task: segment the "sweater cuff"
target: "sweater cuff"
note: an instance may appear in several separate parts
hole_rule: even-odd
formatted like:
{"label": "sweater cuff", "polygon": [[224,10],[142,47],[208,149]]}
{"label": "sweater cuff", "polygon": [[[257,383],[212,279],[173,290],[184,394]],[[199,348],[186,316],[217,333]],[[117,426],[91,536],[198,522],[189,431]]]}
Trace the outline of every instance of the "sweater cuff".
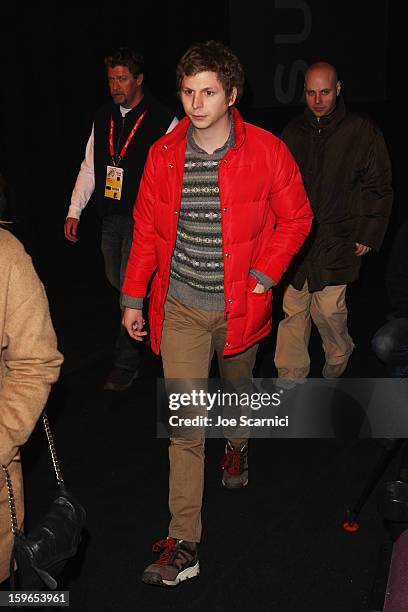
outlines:
{"label": "sweater cuff", "polygon": [[141,310],[143,309],[143,298],[133,297],[122,293],[121,296],[121,306],[124,308],[129,308]]}
{"label": "sweater cuff", "polygon": [[271,287],[275,285],[275,283],[272,278],[259,271],[255,269],[250,269],[250,274],[260,283],[265,287],[265,290],[269,290]]}

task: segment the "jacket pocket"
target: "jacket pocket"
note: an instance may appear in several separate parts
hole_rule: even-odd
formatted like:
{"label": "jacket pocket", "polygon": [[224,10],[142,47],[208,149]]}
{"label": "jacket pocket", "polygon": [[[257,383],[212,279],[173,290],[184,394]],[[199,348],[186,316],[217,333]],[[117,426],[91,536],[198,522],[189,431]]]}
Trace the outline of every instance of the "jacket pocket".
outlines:
{"label": "jacket pocket", "polygon": [[271,317],[272,313],[272,290],[270,289],[262,293],[254,293],[253,290],[257,283],[256,278],[249,277],[247,281],[246,302],[246,307],[245,338],[249,338],[252,336],[257,334],[266,324]]}

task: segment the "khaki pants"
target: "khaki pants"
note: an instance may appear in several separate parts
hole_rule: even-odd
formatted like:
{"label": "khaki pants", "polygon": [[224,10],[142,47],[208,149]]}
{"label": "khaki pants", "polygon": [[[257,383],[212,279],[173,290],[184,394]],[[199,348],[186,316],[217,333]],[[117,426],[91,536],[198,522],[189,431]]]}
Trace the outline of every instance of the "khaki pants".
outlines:
{"label": "khaki pants", "polygon": [[283,378],[302,378],[308,375],[310,368],[310,360],[308,350],[312,321],[316,324],[322,339],[326,362],[331,365],[338,365],[347,361],[355,346],[347,330],[347,310],[345,298],[346,285],[327,286],[323,290],[309,293],[306,281],[301,291],[297,291],[292,285],[288,286],[284,293],[283,306],[285,317],[279,324],[275,357],[275,363],[279,376]]}
{"label": "khaki pants", "polygon": [[[204,379],[208,377],[214,351],[217,352],[220,375],[227,380],[240,379],[251,379],[258,346],[257,344],[240,354],[229,357],[222,357],[226,336],[227,324],[222,311],[207,311],[186,306],[170,296],[166,299],[161,349],[165,379],[183,379],[183,390],[188,391],[189,379]],[[175,437],[171,438],[169,450],[170,469],[169,488],[169,506],[171,517],[169,536],[178,539],[183,539],[199,543],[201,535],[201,511],[204,482],[204,448],[205,440],[204,435],[202,438],[190,439]],[[247,439],[231,439],[234,448],[239,448]]]}

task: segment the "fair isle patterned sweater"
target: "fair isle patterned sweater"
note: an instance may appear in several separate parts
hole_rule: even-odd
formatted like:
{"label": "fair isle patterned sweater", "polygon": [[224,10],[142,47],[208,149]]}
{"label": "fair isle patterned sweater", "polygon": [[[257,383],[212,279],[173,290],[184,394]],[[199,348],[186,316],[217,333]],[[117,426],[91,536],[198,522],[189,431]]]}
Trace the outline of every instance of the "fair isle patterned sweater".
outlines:
{"label": "fair isle patterned sweater", "polygon": [[220,161],[234,143],[234,131],[232,125],[228,140],[223,146],[210,154],[201,149],[194,141],[192,124],[188,129],[184,171],[182,197],[175,249],[172,257],[169,290],[169,294],[186,305],[205,310],[218,311],[224,309],[224,297],[221,217],[218,178],[218,169]]}

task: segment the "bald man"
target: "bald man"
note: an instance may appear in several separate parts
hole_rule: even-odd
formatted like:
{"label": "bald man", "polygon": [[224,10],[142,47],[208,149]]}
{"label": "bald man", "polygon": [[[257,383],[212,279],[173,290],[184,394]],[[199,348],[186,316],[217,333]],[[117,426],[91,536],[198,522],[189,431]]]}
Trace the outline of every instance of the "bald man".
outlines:
{"label": "bald man", "polygon": [[392,202],[391,170],[388,153],[380,130],[368,119],[347,111],[341,93],[341,86],[335,67],[323,62],[311,65],[305,75],[304,87],[306,104],[304,114],[296,118],[285,127],[282,136],[298,163],[315,217],[314,225],[308,239],[289,269],[283,304],[285,317],[279,324],[275,360],[279,379],[302,379],[308,375],[310,367],[308,348],[312,322],[316,324],[321,336],[326,361],[323,370],[323,377],[336,378],[343,374],[354,346],[347,327],[346,286],[358,278],[362,257],[370,251],[379,249],[384,237]]}

